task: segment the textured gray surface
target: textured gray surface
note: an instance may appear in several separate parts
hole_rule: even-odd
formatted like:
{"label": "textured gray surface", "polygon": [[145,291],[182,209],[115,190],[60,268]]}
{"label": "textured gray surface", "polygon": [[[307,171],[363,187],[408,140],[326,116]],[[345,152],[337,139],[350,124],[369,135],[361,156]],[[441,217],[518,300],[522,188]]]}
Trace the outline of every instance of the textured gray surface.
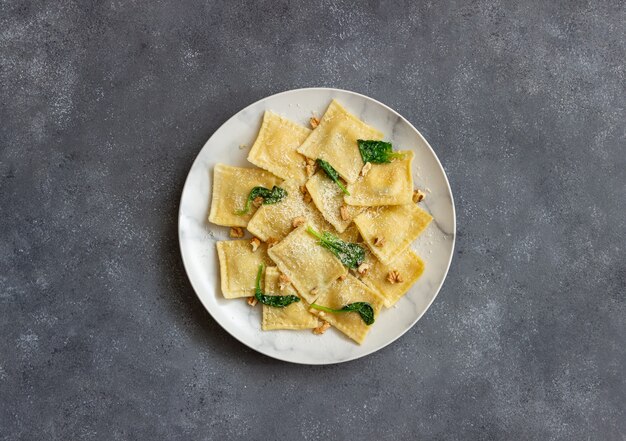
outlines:
{"label": "textured gray surface", "polygon": [[[626,440],[625,338],[626,334],[626,160],[625,111],[626,7],[624,2],[501,2],[497,1],[395,2],[380,7],[374,2],[201,2],[189,0],[138,2],[1,1],[0,9],[0,440],[55,439],[447,439]],[[367,94],[392,106],[414,123],[432,144],[447,171],[456,199],[459,241],[450,273],[436,302],[419,323],[399,341],[366,359],[329,367],[305,367],[275,361],[246,348],[225,333],[202,308],[187,280],[178,253],[176,215],[185,175],[202,144],[220,124],[245,105],[277,91],[316,85],[339,87]]]}

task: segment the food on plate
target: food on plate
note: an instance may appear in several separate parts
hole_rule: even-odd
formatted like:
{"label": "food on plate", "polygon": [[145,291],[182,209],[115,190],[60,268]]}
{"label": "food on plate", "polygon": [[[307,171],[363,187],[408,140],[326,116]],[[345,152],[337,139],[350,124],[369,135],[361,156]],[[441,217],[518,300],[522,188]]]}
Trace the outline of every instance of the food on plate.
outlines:
{"label": "food on plate", "polygon": [[[391,162],[374,165],[365,173],[358,177],[356,181],[348,186],[349,194],[344,197],[345,203],[352,206],[373,206],[404,205],[412,202],[414,187],[411,168],[414,157],[413,151],[405,151],[401,157]],[[374,164],[370,162],[366,164]]]}
{"label": "food on plate", "polygon": [[234,227],[246,227],[257,207],[252,207],[251,211],[242,216],[235,213],[245,205],[248,196],[254,187],[261,186],[270,188],[280,183],[281,179],[267,171],[256,168],[235,167],[217,163],[213,171],[213,193],[209,217],[209,221],[218,225]]}
{"label": "food on plate", "polygon": [[[249,306],[262,305],[261,327],[262,331],[311,329],[320,336],[332,327],[361,344],[384,308],[394,306],[418,280],[424,271],[425,263],[409,246],[424,231],[432,220],[432,216],[417,205],[426,195],[414,187],[412,169],[415,154],[410,150],[394,151],[393,145],[383,140],[383,133],[365,123],[333,99],[322,118],[310,118],[310,129],[270,111],[264,112],[258,136],[248,155],[248,160],[259,168],[235,167],[217,163],[213,171],[213,190],[209,221],[230,228],[232,240],[217,241],[222,293],[225,299],[246,298]],[[244,228],[253,236],[246,239]]]}
{"label": "food on plate", "polygon": [[333,100],[317,126],[306,139],[297,151],[306,157],[315,160],[319,158],[330,163],[340,176],[350,183],[355,181],[364,165],[357,144],[357,139],[372,140],[382,140],[383,133],[368,125],[342,107],[337,101]]}

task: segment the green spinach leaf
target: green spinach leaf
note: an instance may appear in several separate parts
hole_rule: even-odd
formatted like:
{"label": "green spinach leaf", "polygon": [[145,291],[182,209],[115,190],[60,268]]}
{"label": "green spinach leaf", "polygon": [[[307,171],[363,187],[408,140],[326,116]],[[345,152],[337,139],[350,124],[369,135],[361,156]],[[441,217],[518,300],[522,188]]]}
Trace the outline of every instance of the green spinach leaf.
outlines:
{"label": "green spinach leaf", "polygon": [[340,180],[338,172],[327,162],[319,158],[316,161],[320,168],[325,172],[327,176],[337,184],[344,194],[349,196],[350,194],[346,188]]}
{"label": "green spinach leaf", "polygon": [[366,325],[370,325],[374,323],[375,320],[373,308],[369,303],[365,302],[356,302],[347,305],[339,309],[335,309],[316,304],[314,303],[309,306],[312,308],[317,309],[323,311],[332,313],[336,313],[357,312]]}
{"label": "green spinach leaf", "polygon": [[289,194],[282,187],[275,186],[270,190],[266,188],[261,186],[257,186],[252,189],[249,194],[244,208],[240,210],[235,211],[235,214],[240,215],[244,215],[249,213],[252,201],[258,197],[263,197],[263,205],[274,204],[279,202]]}
{"label": "green spinach leaf", "polygon": [[308,226],[306,230],[320,241],[320,245],[328,249],[347,267],[356,270],[365,258],[365,250],[359,245],[354,243],[346,242],[328,232],[319,233],[309,226]]}
{"label": "green spinach leaf", "polygon": [[400,159],[404,157],[404,154],[393,151],[392,144],[387,142],[376,140],[362,140],[360,139],[356,141],[362,158],[365,163],[369,162],[378,164],[391,162],[392,159]]}

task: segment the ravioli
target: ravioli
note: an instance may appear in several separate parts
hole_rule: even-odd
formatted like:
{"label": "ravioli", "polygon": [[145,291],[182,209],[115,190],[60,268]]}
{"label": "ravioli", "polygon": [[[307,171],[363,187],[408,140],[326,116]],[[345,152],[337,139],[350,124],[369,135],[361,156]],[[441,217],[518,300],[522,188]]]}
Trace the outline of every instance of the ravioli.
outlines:
{"label": "ravioli", "polygon": [[255,283],[259,265],[263,264],[267,265],[272,263],[267,254],[267,245],[261,244],[256,251],[253,252],[249,240],[230,240],[228,241],[218,241],[216,244],[220,266],[220,271],[221,287],[223,296],[228,299],[253,296],[255,292]]}
{"label": "ravioli", "polygon": [[407,204],[412,203],[413,187],[413,180],[411,171],[414,154],[412,151],[401,151],[404,157],[385,164],[372,164],[370,169],[364,176],[360,176],[354,183],[348,186],[348,190],[350,194],[344,197],[345,203],[357,206],[373,206],[396,205]]}
{"label": "ravioli", "polygon": [[380,140],[384,136],[381,132],[365,123],[342,107],[337,101],[333,100],[321,120],[317,128],[312,132],[298,149],[298,152],[312,159],[320,158],[330,163],[335,170],[349,183],[355,182],[364,164],[357,145],[357,139],[372,140]]}
{"label": "ravioli", "polygon": [[[315,303],[319,305],[335,309],[339,309],[351,303],[358,302],[366,302],[370,304],[374,311],[375,320],[383,305],[384,301],[378,294],[369,287],[351,275],[347,275],[344,281],[337,280],[321,292]],[[365,324],[360,316],[357,312],[335,313],[324,312],[310,307],[309,311],[313,314],[326,321],[353,340],[360,344],[363,342],[372,325],[369,326]]]}
{"label": "ravioli", "polygon": [[[385,264],[374,257],[371,253],[367,252],[365,263],[371,265],[365,275],[361,276],[361,281],[368,285],[382,297],[384,298],[384,306],[391,307],[403,296],[420,277],[424,270],[424,262],[412,249],[408,248],[398,256],[389,264]],[[393,282],[389,280],[391,271],[397,272],[398,278]]]}
{"label": "ravioli", "polygon": [[[384,134],[357,118],[333,99],[320,121],[311,119],[312,130],[269,110],[264,112],[257,137],[247,156],[249,162],[260,168],[235,167],[217,163],[214,169],[209,222],[231,227],[231,237],[243,237],[243,226],[257,238],[252,240],[242,239],[217,242],[222,294],[227,299],[254,296],[259,265],[266,265],[261,284],[268,295],[296,295],[301,300],[282,308],[262,305],[261,330],[283,330],[314,329],[314,334],[321,334],[331,325],[360,345],[370,329],[357,312],[329,312],[311,308],[312,303],[332,309],[339,309],[354,302],[367,302],[372,306],[376,320],[383,306],[391,307],[405,295],[425,271],[424,262],[409,246],[425,230],[433,217],[413,202],[412,151],[405,151],[389,163],[364,165],[356,140],[381,140]],[[319,232],[327,232],[345,241],[362,245],[365,250],[364,266],[351,271],[314,236],[306,231],[309,225]],[[267,204],[258,204],[262,197],[255,199],[247,215],[234,214],[244,208],[251,190],[256,186],[271,189],[278,185],[285,193],[266,198]],[[326,160],[346,184],[349,196],[321,169],[311,177],[314,159]]]}
{"label": "ravioli", "polygon": [[354,219],[362,237],[374,255],[384,263],[390,264],[397,255],[401,253],[419,236],[432,220],[432,216],[414,203],[410,204],[380,207],[366,210]]}
{"label": "ravioli", "polygon": [[[295,302],[285,307],[281,308],[263,305],[263,309],[262,330],[291,329],[308,329],[317,327],[319,324],[317,317],[308,312],[308,305],[302,300],[299,302]],[[285,286],[281,291],[279,281],[280,272],[276,267],[267,267],[265,271],[265,293],[273,295],[297,295],[296,291],[290,283]]]}
{"label": "ravioli", "polygon": [[276,204],[262,205],[249,222],[247,228],[251,233],[263,241],[266,241],[271,238],[281,240],[293,230],[293,220],[302,217],[316,228],[327,228],[328,225],[314,205],[305,202],[300,187],[296,181],[290,180],[284,182],[280,185],[287,193],[286,197]]}
{"label": "ravioli", "polygon": [[[340,233],[344,232],[348,226],[352,223],[352,219],[362,211],[362,208],[345,205],[344,194],[334,181],[332,181],[323,171],[319,171],[307,181],[306,186],[309,193],[317,208],[328,222]],[[343,206],[346,214],[347,219],[342,219],[341,210]]]}
{"label": "ravioli", "polygon": [[305,157],[298,153],[297,149],[304,141],[311,132],[311,130],[270,111],[265,111],[263,121],[257,138],[251,149],[247,158],[251,163],[266,170],[283,179],[291,179],[301,184],[306,181],[307,175],[305,171],[306,161]]}
{"label": "ravioli", "polygon": [[243,208],[251,190],[256,186],[262,186],[270,189],[281,182],[279,178],[268,172],[260,169],[236,167],[221,164],[217,164],[214,168],[212,198],[209,221],[217,225],[246,227],[256,208],[252,205],[250,213],[243,215],[238,215],[234,212]]}
{"label": "ravioli", "polygon": [[311,303],[316,299],[320,291],[339,277],[347,273],[346,267],[328,250],[321,246],[316,238],[306,231],[306,224],[296,229],[282,240],[268,250],[269,257],[276,263],[279,270],[288,277],[302,298]]}

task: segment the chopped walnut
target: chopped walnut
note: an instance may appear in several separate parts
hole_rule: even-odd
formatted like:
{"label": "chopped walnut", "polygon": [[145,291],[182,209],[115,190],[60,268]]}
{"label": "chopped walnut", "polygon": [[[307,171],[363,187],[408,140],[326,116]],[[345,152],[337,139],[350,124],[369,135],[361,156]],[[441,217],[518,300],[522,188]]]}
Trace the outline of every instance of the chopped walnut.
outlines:
{"label": "chopped walnut", "polygon": [[313,295],[318,295],[316,294],[320,291],[319,290],[316,286],[316,288],[311,289],[310,294]]}
{"label": "chopped walnut", "polygon": [[258,197],[254,198],[252,202],[255,207],[259,207],[263,204],[264,200],[264,198],[260,196],[256,196]]}
{"label": "chopped walnut", "polygon": [[269,237],[266,242],[268,249],[274,246],[279,241],[275,238],[271,237]]}
{"label": "chopped walnut", "polygon": [[290,279],[286,275],[281,273],[279,276],[279,290],[283,290],[289,285],[290,281]]}
{"label": "chopped walnut", "polygon": [[342,274],[342,275],[338,277],[339,282],[340,281],[344,281],[347,277],[347,275],[346,274]]}
{"label": "chopped walnut", "polygon": [[412,198],[413,202],[416,203],[421,202],[425,197],[426,196],[425,193],[418,189],[414,190]]}
{"label": "chopped walnut", "polygon": [[367,174],[370,170],[372,168],[372,164],[370,162],[366,162],[362,168],[360,173],[363,177],[367,175]]}
{"label": "chopped walnut", "polygon": [[323,324],[313,329],[313,333],[316,335],[321,335],[327,331],[331,326],[329,322],[325,321],[323,321]]}
{"label": "chopped walnut", "polygon": [[382,237],[376,237],[374,241],[374,245],[378,247],[382,247],[384,245],[385,241],[386,240]]}
{"label": "chopped walnut", "polygon": [[369,270],[371,266],[370,264],[366,263],[361,263],[357,269],[358,273],[363,276],[365,276]]}
{"label": "chopped walnut", "polygon": [[316,169],[315,165],[313,165],[307,164],[305,168],[307,176],[309,177],[313,175],[315,173]]}
{"label": "chopped walnut", "polygon": [[400,274],[397,270],[393,270],[389,272],[387,277],[387,281],[392,284],[398,283],[402,283],[403,279]]}
{"label": "chopped walnut", "polygon": [[253,253],[254,252],[257,250],[261,243],[260,239],[259,239],[255,237],[252,240],[251,238],[250,244],[252,248]]}
{"label": "chopped walnut", "polygon": [[320,122],[319,118],[315,117],[311,117],[310,120],[310,124],[312,129],[314,129],[318,127],[320,123]]}
{"label": "chopped walnut", "polygon": [[239,227],[231,227],[230,232],[230,237],[235,238],[241,238],[244,236],[244,232],[243,228]]}
{"label": "chopped walnut", "polygon": [[295,228],[305,224],[307,220],[306,219],[304,216],[298,216],[292,220],[292,226]]}
{"label": "chopped walnut", "polygon": [[255,296],[251,296],[247,298],[247,304],[250,306],[254,307],[258,302]]}
{"label": "chopped walnut", "polygon": [[350,219],[350,218],[347,205],[342,205],[340,208],[340,215],[342,220],[346,221]]}
{"label": "chopped walnut", "polygon": [[300,186],[300,190],[303,196],[303,199],[305,203],[308,203],[312,201],[312,198],[306,186],[305,185],[301,185],[303,186]]}

